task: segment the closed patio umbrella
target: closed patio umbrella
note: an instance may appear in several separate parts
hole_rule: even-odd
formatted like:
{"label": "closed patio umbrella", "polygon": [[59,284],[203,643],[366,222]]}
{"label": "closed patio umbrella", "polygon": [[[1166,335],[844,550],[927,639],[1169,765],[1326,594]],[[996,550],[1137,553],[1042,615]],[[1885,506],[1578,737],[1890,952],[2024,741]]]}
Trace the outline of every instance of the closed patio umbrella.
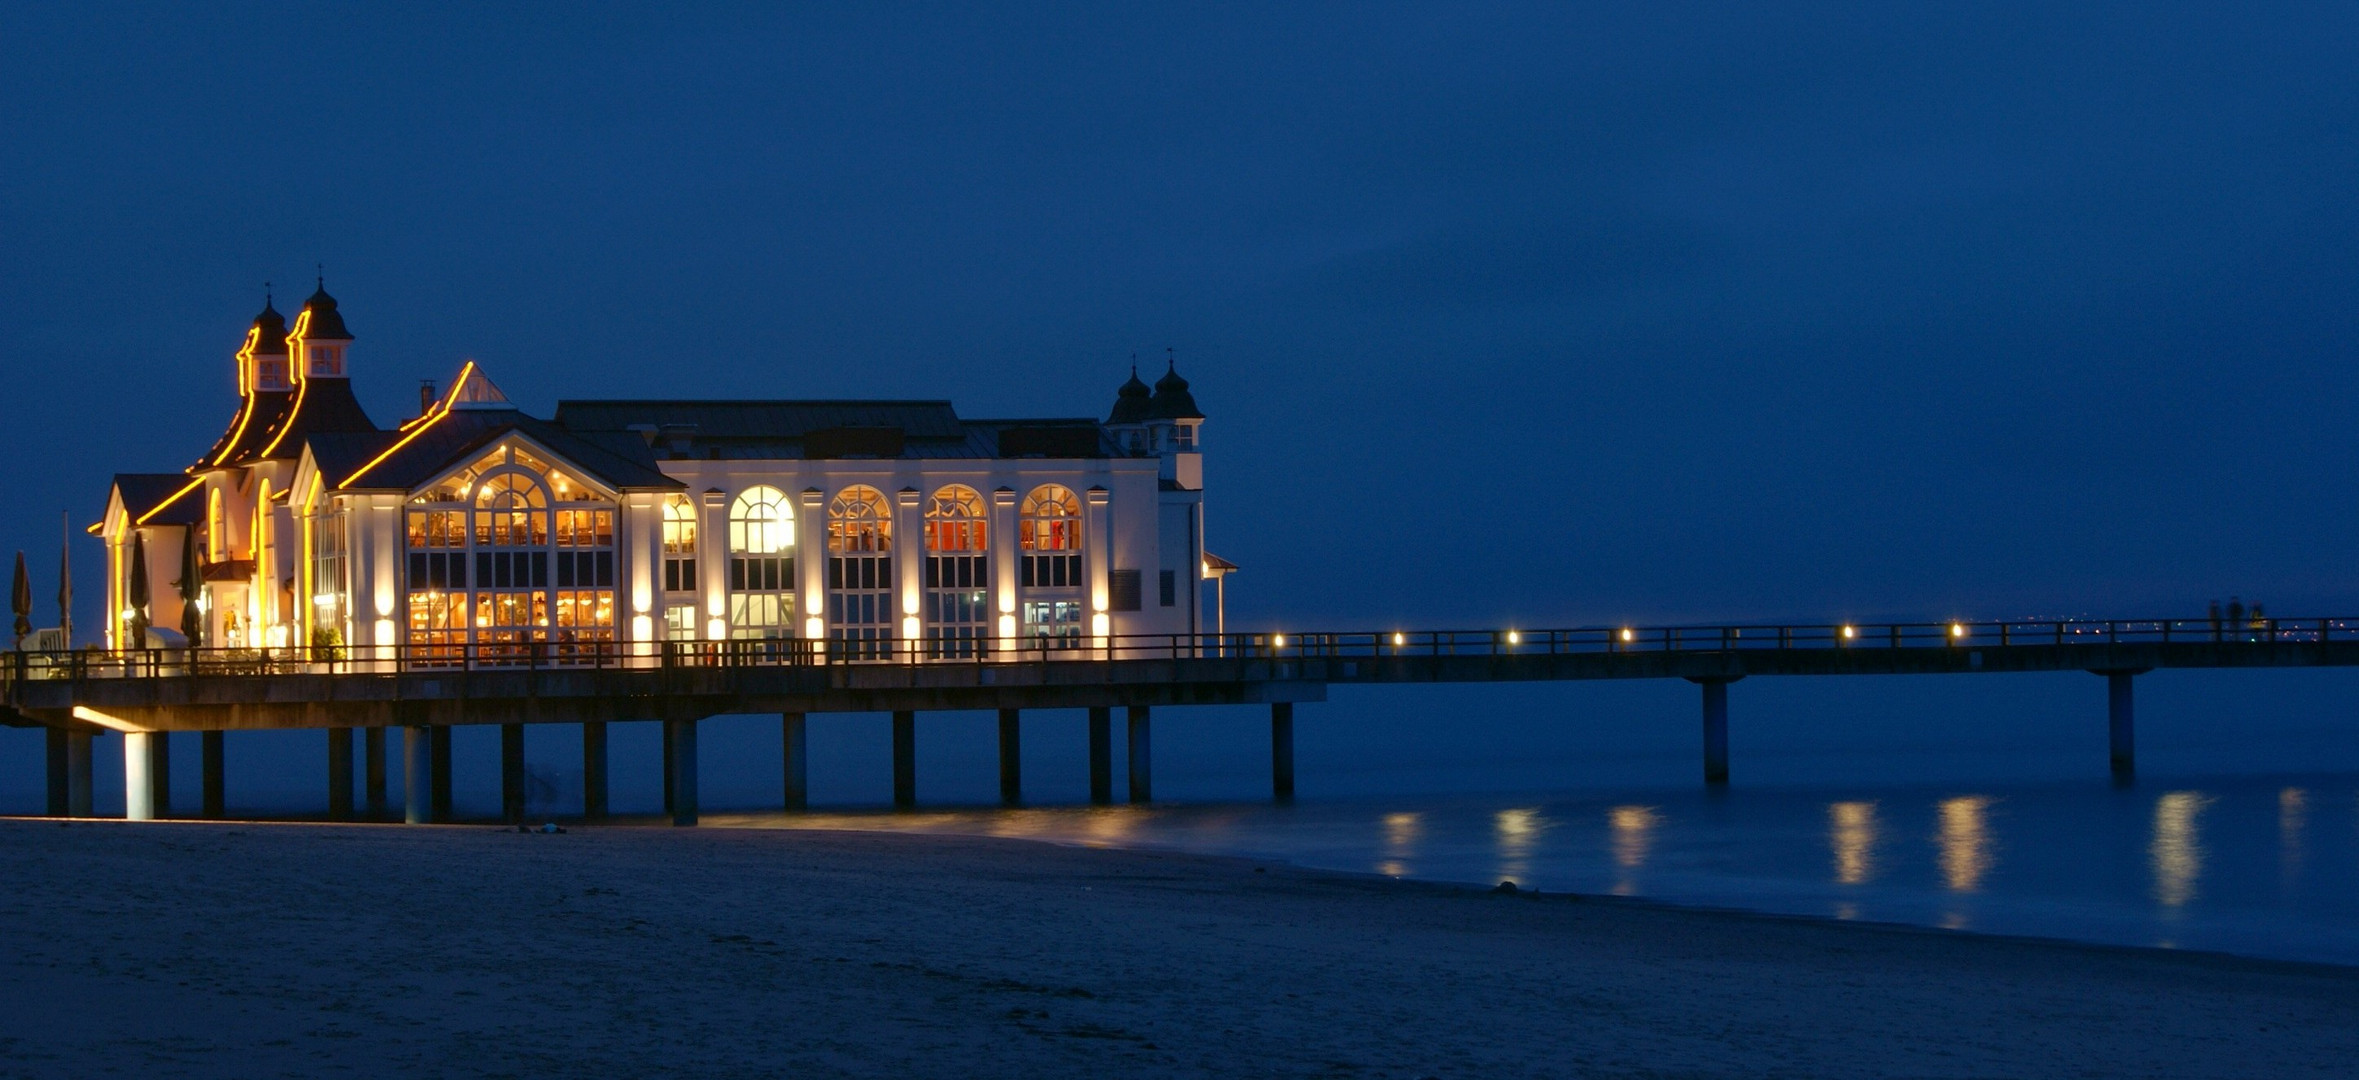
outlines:
{"label": "closed patio umbrella", "polygon": [[204,614],[199,604],[203,594],[203,584],[197,549],[197,531],[192,527],[186,531],[181,562],[179,589],[183,602],[180,628],[188,646],[193,649],[203,646]]}
{"label": "closed patio umbrella", "polygon": [[11,607],[14,614],[15,649],[22,652],[25,637],[31,633],[32,627],[30,618],[31,604],[30,586],[23,551],[16,553],[11,594]]}
{"label": "closed patio umbrella", "polygon": [[130,640],[120,647],[128,649],[145,648],[149,621],[150,588],[145,553],[144,535],[134,528],[134,542],[132,547],[127,600],[129,608],[127,634]]}

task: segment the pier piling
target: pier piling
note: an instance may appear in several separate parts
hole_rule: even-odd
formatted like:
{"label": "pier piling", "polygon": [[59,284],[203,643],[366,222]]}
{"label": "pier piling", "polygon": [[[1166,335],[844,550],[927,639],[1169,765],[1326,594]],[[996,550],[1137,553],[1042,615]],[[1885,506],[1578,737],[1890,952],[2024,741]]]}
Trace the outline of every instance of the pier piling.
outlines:
{"label": "pier piling", "polygon": [[1151,802],[1151,759],[1150,706],[1132,705],[1127,709],[1127,738],[1129,801],[1135,805]]}
{"label": "pier piling", "polygon": [[52,727],[46,729],[46,812],[48,816],[57,817],[67,816],[70,807],[69,792],[68,740],[69,732],[62,728]]}
{"label": "pier piling", "polygon": [[2111,774],[2116,783],[2127,783],[2134,780],[2135,769],[2134,752],[2134,713],[2133,680],[2139,671],[2107,671],[2099,673],[2106,676],[2108,683],[2108,717],[2109,753]]}
{"label": "pier piling", "polygon": [[782,806],[790,812],[808,809],[809,797],[808,753],[805,714],[797,712],[782,713],[783,790]]}
{"label": "pier piling", "polygon": [[1695,681],[1701,686],[1704,760],[1704,778],[1707,785],[1724,786],[1729,780],[1727,729],[1727,699],[1728,679],[1702,679]]}
{"label": "pier piling", "polygon": [[127,732],[124,736],[124,749],[126,820],[139,821],[153,820],[160,816],[156,792],[157,785],[154,770],[158,756],[155,748],[167,738],[166,734],[155,732]]}
{"label": "pier piling", "polygon": [[1295,794],[1293,702],[1279,702],[1271,704],[1271,726],[1273,799],[1282,802],[1291,801]]}
{"label": "pier piling", "polygon": [[1090,707],[1088,711],[1088,760],[1091,803],[1105,806],[1112,801],[1110,727],[1111,707]]}
{"label": "pier piling", "polygon": [[896,808],[903,809],[913,808],[916,803],[914,711],[894,711],[892,715],[893,801]]}
{"label": "pier piling", "polygon": [[438,725],[427,728],[427,736],[430,767],[426,770],[429,783],[428,812],[429,820],[438,823],[449,822],[452,816],[452,730],[449,726]]}
{"label": "pier piling", "polygon": [[1000,798],[1003,805],[1012,806],[1021,804],[1020,709],[1004,708],[998,712],[998,739]]}
{"label": "pier piling", "polygon": [[525,735],[522,723],[501,724],[501,776],[503,820],[512,825],[523,823],[526,809]]}
{"label": "pier piling", "polygon": [[589,721],[582,724],[583,763],[584,767],[583,794],[583,815],[586,820],[601,820],[609,814],[609,778],[608,729],[605,721]]}
{"label": "pier piling", "polygon": [[423,824],[433,820],[431,804],[433,786],[430,779],[432,771],[431,734],[428,728],[420,726],[406,726],[402,729],[404,758],[404,792],[405,798],[404,819],[407,824]]}
{"label": "pier piling", "polygon": [[204,818],[217,819],[226,816],[225,800],[225,732],[212,730],[200,732],[200,767],[202,784],[201,813]]}
{"label": "pier piling", "polygon": [[92,733],[88,731],[69,731],[67,739],[67,814],[76,817],[90,817],[93,812],[93,788]]}
{"label": "pier piling", "polygon": [[381,724],[363,728],[363,765],[366,813],[369,818],[381,820],[387,812],[386,764],[386,730]]}

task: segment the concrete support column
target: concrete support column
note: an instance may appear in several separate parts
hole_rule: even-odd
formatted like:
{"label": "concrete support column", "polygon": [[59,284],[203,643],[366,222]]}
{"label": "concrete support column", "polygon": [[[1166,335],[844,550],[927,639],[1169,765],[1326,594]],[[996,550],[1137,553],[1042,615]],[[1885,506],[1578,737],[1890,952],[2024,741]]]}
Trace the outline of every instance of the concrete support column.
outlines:
{"label": "concrete support column", "polygon": [[153,820],[157,816],[151,774],[151,745],[163,738],[162,733],[142,732],[126,732],[123,757],[125,772],[126,820],[139,821]]}
{"label": "concrete support column", "polygon": [[698,786],[697,719],[665,721],[665,742],[671,750],[672,784],[671,820],[675,826],[695,826],[698,822]]}
{"label": "concrete support column", "polygon": [[609,764],[607,723],[603,721],[589,721],[582,724],[584,819],[597,821],[609,815]]}
{"label": "concrete support column", "polygon": [[1704,778],[1708,785],[1726,785],[1729,779],[1727,729],[1727,681],[1716,679],[1701,680],[1704,760]]}
{"label": "concrete support column", "polygon": [[366,811],[370,819],[382,819],[387,811],[386,729],[382,726],[373,725],[363,729],[363,746]]}
{"label": "concrete support column", "polygon": [[1295,794],[1293,703],[1279,702],[1271,704],[1271,726],[1273,797],[1280,802],[1291,801]]}
{"label": "concrete support column", "polygon": [[1093,804],[1104,805],[1112,803],[1111,760],[1110,707],[1093,707],[1088,710],[1088,754],[1091,800]]}
{"label": "concrete support column", "polygon": [[525,738],[524,725],[517,723],[502,724],[502,752],[501,763],[503,820],[510,825],[520,824],[524,821],[526,806]]}
{"label": "concrete support column", "polygon": [[809,801],[808,756],[806,730],[806,716],[802,713],[782,713],[783,775],[783,806],[787,811],[807,810]]}
{"label": "concrete support column", "polygon": [[1151,760],[1150,709],[1146,706],[1132,705],[1127,709],[1127,736],[1129,800],[1136,805],[1151,802]]}
{"label": "concrete support column", "polygon": [[354,806],[353,795],[354,763],[352,729],[348,727],[334,727],[327,730],[328,772],[328,815],[331,820],[342,821],[352,819]]}
{"label": "concrete support column", "polygon": [[904,809],[913,808],[916,803],[916,785],[914,711],[895,711],[892,715],[893,799],[896,808]]}
{"label": "concrete support column", "polygon": [[46,812],[48,816],[60,817],[68,815],[70,803],[69,794],[68,740],[69,732],[61,728],[51,727],[45,729],[46,747]]}
{"label": "concrete support column", "polygon": [[77,817],[90,817],[93,812],[93,788],[92,733],[88,731],[68,731],[67,736],[67,815]]}
{"label": "concrete support column", "polygon": [[675,776],[676,770],[675,753],[670,722],[665,720],[661,739],[662,813],[673,814],[675,806]]}
{"label": "concrete support column", "polygon": [[225,801],[225,732],[216,730],[201,732],[202,816],[211,819],[226,817]]}
{"label": "concrete support column", "polygon": [[1021,804],[1020,709],[1002,708],[998,715],[998,737],[1000,798],[1004,805],[1013,806]]}
{"label": "concrete support column", "polygon": [[2132,681],[2137,672],[2114,671],[2104,673],[2108,681],[2108,712],[2109,754],[2111,775],[2117,783],[2128,783],[2134,779],[2134,702]]}
{"label": "concrete support column", "polygon": [[430,764],[427,772],[430,788],[427,806],[430,820],[438,823],[450,821],[453,813],[452,796],[452,729],[444,724],[427,728]]}
{"label": "concrete support column", "polygon": [[404,726],[403,731],[405,806],[404,821],[409,824],[422,824],[433,820],[431,805],[431,735],[429,729],[418,726]]}

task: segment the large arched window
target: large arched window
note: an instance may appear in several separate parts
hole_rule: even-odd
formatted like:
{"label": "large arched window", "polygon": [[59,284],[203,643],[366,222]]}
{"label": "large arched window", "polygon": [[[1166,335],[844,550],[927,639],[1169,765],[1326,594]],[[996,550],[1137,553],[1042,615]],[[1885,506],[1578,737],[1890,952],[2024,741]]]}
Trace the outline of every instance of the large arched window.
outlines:
{"label": "large arched window", "polygon": [[780,489],[758,484],[741,492],[732,503],[729,526],[730,548],[731,637],[740,640],[793,638],[794,602],[794,512],[791,502]]}
{"label": "large arched window", "polygon": [[848,659],[875,659],[889,657],[895,606],[892,601],[892,509],[884,494],[874,487],[855,485],[843,489],[830,503],[828,523],[828,584],[829,638],[838,655]]}
{"label": "large arched window", "polygon": [[616,504],[599,491],[511,443],[414,494],[405,512],[409,644],[420,649],[411,659],[418,662],[514,663],[537,656],[549,662],[592,662],[614,637],[614,603]]}
{"label": "large arched window", "polygon": [[985,504],[979,493],[970,487],[953,484],[937,490],[928,502],[925,521],[926,559],[924,570],[929,653],[937,658],[969,657],[986,651],[990,639],[988,594],[988,531]]}
{"label": "large arched window", "polygon": [[1025,633],[1035,648],[1068,648],[1079,647],[1083,609],[1081,502],[1067,486],[1046,483],[1034,489],[1020,504],[1018,525]]}

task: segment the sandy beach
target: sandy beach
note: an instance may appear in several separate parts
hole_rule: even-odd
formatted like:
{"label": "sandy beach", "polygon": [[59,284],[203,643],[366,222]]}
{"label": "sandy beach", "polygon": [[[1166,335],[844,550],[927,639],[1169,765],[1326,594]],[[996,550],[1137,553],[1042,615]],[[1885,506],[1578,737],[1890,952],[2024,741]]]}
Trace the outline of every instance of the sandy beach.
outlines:
{"label": "sandy beach", "polygon": [[807,831],[578,828],[559,836],[456,827],[57,822],[0,821],[0,1076],[171,1076],[1353,1076],[1357,1077],[1686,1076],[2342,1076],[2359,1053],[2359,971],[2161,951],[2116,949],[1388,881],[1216,858],[1056,846],[1018,840]]}

